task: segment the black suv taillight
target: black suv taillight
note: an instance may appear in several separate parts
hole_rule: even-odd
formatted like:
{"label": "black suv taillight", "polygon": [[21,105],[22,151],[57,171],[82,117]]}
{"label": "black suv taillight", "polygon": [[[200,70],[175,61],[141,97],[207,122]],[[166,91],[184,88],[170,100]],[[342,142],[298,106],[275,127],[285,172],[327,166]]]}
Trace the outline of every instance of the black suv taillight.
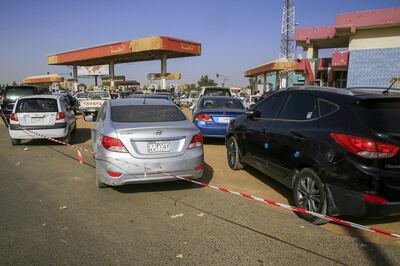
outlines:
{"label": "black suv taillight", "polygon": [[395,156],[399,150],[399,146],[394,145],[386,143],[376,141],[371,139],[354,136],[350,135],[335,133],[331,133],[330,135],[332,139],[333,139],[344,148],[348,151],[361,157],[370,159],[389,158]]}

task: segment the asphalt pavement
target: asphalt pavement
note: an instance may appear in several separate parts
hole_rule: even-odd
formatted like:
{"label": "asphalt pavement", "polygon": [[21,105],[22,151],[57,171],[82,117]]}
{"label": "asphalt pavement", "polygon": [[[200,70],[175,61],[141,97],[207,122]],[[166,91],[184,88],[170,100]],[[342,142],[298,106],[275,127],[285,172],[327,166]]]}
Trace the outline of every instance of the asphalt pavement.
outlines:
{"label": "asphalt pavement", "polygon": [[[95,163],[89,154],[83,154],[85,163],[81,165],[76,160],[76,151],[72,148],[41,140],[32,141],[15,147],[11,146],[7,130],[4,125],[0,123],[0,211],[0,265],[190,265],[260,265],[305,264],[324,265],[338,264],[359,265],[400,265],[400,250],[398,245],[382,245],[365,242],[355,237],[342,236],[306,222],[281,210],[235,196],[201,187],[182,181],[152,184],[132,185],[116,188],[96,189],[95,184]],[[214,169],[208,165],[202,182],[213,181]],[[74,137],[74,142],[88,147],[87,140],[79,135]],[[82,130],[75,133],[84,135]]]}

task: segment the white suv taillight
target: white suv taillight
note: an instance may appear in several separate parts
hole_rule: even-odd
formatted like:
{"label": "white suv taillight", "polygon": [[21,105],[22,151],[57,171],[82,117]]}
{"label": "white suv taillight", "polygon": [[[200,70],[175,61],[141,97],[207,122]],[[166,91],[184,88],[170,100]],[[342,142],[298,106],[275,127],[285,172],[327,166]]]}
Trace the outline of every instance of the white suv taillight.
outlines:
{"label": "white suv taillight", "polygon": [[127,150],[121,141],[117,138],[110,137],[108,136],[102,135],[101,138],[102,144],[105,149],[115,152],[127,153],[128,152]]}
{"label": "white suv taillight", "polygon": [[60,120],[65,118],[65,113],[63,112],[57,112],[56,116],[56,120]]}
{"label": "white suv taillight", "polygon": [[16,113],[12,113],[10,116],[10,120],[12,121],[16,121],[17,123],[18,119],[17,114]]}
{"label": "white suv taillight", "polygon": [[199,133],[193,136],[191,141],[188,147],[188,149],[193,149],[191,148],[199,147],[203,145],[203,138],[201,134]]}

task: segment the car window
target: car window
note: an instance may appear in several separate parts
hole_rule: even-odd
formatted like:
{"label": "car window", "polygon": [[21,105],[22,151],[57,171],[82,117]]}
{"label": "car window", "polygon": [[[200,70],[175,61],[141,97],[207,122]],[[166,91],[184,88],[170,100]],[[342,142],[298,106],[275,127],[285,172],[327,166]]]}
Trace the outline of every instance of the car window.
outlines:
{"label": "car window", "polygon": [[400,133],[400,123],[397,121],[400,121],[400,98],[394,98],[392,99],[372,99],[361,102],[352,106],[352,109],[361,120],[370,128],[374,131],[379,132],[389,133],[395,135]]}
{"label": "car window", "polygon": [[287,97],[284,95],[277,95],[275,96],[266,98],[266,99],[257,105],[255,110],[255,114],[258,114],[259,117],[264,118],[272,119],[275,118],[282,105],[283,105]]}
{"label": "car window", "polygon": [[128,105],[126,106],[111,106],[111,120],[114,122],[159,122],[178,121],[182,121],[186,120],[186,116],[175,106],[169,105]]}
{"label": "car window", "polygon": [[16,108],[16,112],[19,113],[41,112],[58,112],[57,102],[55,99],[35,98],[33,99],[23,99],[19,100],[17,105]]}
{"label": "car window", "polygon": [[316,98],[310,95],[303,94],[299,93],[291,94],[286,104],[284,109],[281,113],[279,117],[280,119],[289,120],[309,120],[318,117],[318,113],[317,104]]}
{"label": "car window", "polygon": [[339,106],[335,104],[325,100],[321,99],[318,100],[319,106],[319,112],[321,117],[329,115],[339,110]]}
{"label": "car window", "polygon": [[33,95],[34,93],[34,88],[32,87],[9,87],[11,88],[7,88],[5,94],[5,98],[12,100],[15,100],[21,97],[26,96]]}
{"label": "car window", "polygon": [[204,92],[203,96],[231,96],[231,94],[229,90],[228,89],[218,88],[208,88],[204,90]]}
{"label": "car window", "polygon": [[202,105],[201,105],[203,109],[245,109],[239,99],[206,99],[202,101]]}

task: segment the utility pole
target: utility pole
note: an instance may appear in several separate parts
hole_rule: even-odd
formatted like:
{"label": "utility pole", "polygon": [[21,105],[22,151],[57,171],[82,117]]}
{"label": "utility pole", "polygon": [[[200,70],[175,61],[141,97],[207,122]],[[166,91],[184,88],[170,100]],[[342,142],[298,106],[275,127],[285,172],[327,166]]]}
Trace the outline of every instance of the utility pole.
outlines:
{"label": "utility pole", "polygon": [[[281,38],[280,55],[281,58],[285,58],[288,60],[294,60],[296,48],[295,36],[295,0],[284,0],[284,4],[282,18]],[[276,72],[277,77],[276,78],[277,83],[281,83],[281,79],[286,81],[286,85],[282,85],[287,87],[290,75],[289,71],[285,71],[281,73]],[[281,84],[276,84],[276,87],[279,88]]]}
{"label": "utility pole", "polygon": [[296,46],[294,33],[295,31],[295,0],[284,0],[283,14],[282,17],[281,40],[280,52],[280,56],[289,60],[294,60]]}
{"label": "utility pole", "polygon": [[226,80],[227,82],[229,80],[228,76],[221,74],[216,74],[217,79],[219,79],[219,77],[223,77],[222,86],[223,87],[225,87]]}

